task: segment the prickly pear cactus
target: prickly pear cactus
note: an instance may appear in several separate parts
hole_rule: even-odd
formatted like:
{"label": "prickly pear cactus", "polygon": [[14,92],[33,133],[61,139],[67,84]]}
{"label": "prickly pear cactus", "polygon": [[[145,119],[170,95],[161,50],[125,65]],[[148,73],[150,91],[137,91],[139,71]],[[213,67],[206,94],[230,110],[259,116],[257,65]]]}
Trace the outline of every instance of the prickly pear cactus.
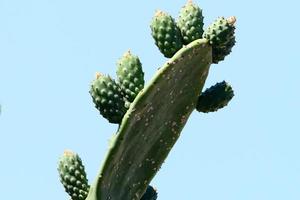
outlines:
{"label": "prickly pear cactus", "polygon": [[[96,193],[95,196],[100,199],[139,199],[144,192],[153,177],[157,172],[180,135],[180,133],[192,111],[195,109],[200,91],[201,91],[208,73],[209,67],[211,63],[211,47],[205,39],[201,39],[193,42],[178,51],[156,74],[147,86],[139,93],[122,120],[119,130],[112,142],[112,145],[109,151],[95,183],[91,186]],[[160,99],[164,93],[164,100]]]}
{"label": "prickly pear cactus", "polygon": [[141,200],[156,200],[157,198],[157,192],[152,186],[148,186],[146,191],[142,197]]}
{"label": "prickly pear cactus", "polygon": [[143,72],[141,63],[137,56],[127,53],[118,61],[117,72],[118,79],[116,82],[108,76],[98,75],[91,85],[90,93],[97,109],[109,122],[119,124],[117,132],[112,136],[106,156],[94,181],[89,188],[86,200],[157,200],[157,193],[150,184],[151,180],[159,170],[179,137],[191,113],[195,110],[202,112],[213,112],[226,106],[233,96],[233,91],[230,85],[223,81],[202,92],[211,64],[223,60],[230,52],[235,43],[234,28],[235,18],[220,18],[206,29],[202,35],[203,20],[202,9],[190,1],[180,11],[178,26],[171,16],[161,11],[156,12],[150,26],[156,44],[163,55],[169,58],[156,73],[148,83],[144,85]]}

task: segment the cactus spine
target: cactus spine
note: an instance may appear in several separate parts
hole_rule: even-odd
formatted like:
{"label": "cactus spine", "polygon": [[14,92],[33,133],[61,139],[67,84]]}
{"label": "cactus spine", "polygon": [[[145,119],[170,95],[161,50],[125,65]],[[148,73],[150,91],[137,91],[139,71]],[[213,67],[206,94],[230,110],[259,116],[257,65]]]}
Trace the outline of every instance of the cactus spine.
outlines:
{"label": "cactus spine", "polygon": [[[161,11],[156,12],[150,26],[154,40],[159,49],[164,56],[170,58],[156,73],[144,88],[144,75],[141,63],[137,57],[128,52],[118,61],[117,70],[118,81],[116,83],[111,77],[98,74],[91,86],[90,93],[97,109],[110,122],[119,124],[117,133],[112,136],[108,151],[97,176],[92,185],[88,186],[86,178],[78,179],[80,183],[84,183],[87,187],[81,186],[83,192],[74,191],[74,183],[77,183],[77,177],[68,166],[74,165],[73,161],[69,163],[69,156],[74,157],[74,154],[66,154],[59,164],[59,172],[66,190],[74,200],[85,198],[87,200],[157,200],[157,191],[149,184],[162,165],[177,140],[191,113],[195,110],[202,112],[213,112],[227,105],[233,96],[233,91],[230,85],[224,81],[213,86],[201,93],[212,63],[217,63],[225,58],[230,52],[235,43],[234,28],[235,18],[219,18],[202,34],[203,21],[202,10],[190,1],[182,8],[177,25],[171,16]],[[88,192],[88,197],[83,196],[78,199],[79,194]],[[71,182],[70,176],[74,177]]]}

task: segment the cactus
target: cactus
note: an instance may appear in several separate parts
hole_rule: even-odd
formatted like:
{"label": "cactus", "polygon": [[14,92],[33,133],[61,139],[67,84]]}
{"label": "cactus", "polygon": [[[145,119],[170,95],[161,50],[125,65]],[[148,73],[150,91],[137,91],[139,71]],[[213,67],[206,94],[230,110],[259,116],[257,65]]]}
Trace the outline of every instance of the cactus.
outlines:
{"label": "cactus", "polygon": [[[228,55],[235,42],[234,31],[234,24],[235,18],[230,18],[224,21],[225,18],[219,19],[220,26],[211,25],[203,34],[203,38],[199,38],[200,31],[189,33],[183,45],[181,32],[171,16],[159,10],[155,15],[151,25],[152,35],[159,49],[165,57],[171,57],[156,73],[142,90],[144,84],[142,67],[138,58],[127,52],[119,61],[117,67],[118,83],[108,76],[99,75],[92,83],[90,93],[94,102],[102,115],[112,123],[119,123],[117,132],[112,136],[106,156],[94,181],[91,185],[86,200],[157,200],[157,194],[150,183],[165,161],[169,153],[176,142],[191,113],[195,110],[202,112],[212,112],[224,107],[233,98],[233,89],[225,82],[221,82],[201,93],[207,77],[211,64],[216,63]],[[194,23],[201,26],[202,16],[189,6],[197,7],[189,2],[184,9],[194,14],[185,13],[181,18],[185,18]]]}
{"label": "cactus", "polygon": [[157,192],[152,186],[148,186],[146,191],[142,197],[141,200],[156,200],[157,198]]}
{"label": "cactus", "polygon": [[117,64],[117,72],[118,80],[127,100],[130,102],[132,102],[136,96],[144,86],[144,74],[142,70],[142,65],[138,57],[133,55],[132,55],[130,51],[127,51],[120,59]]}
{"label": "cactus", "polygon": [[198,39],[202,38],[203,32],[203,24],[204,26],[203,20],[204,18],[202,14],[202,10],[195,4],[190,0],[189,0],[185,6],[180,10],[179,18],[177,23],[182,35],[184,44],[187,44],[197,39]]}
{"label": "cactus", "polygon": [[113,123],[120,123],[127,109],[126,110],[124,95],[121,90],[120,86],[109,76],[106,76],[99,73],[96,73],[96,79],[92,82],[90,92],[91,95],[95,104],[95,106],[100,112],[103,116],[105,118],[110,122]]}
{"label": "cactus", "polygon": [[60,176],[61,182],[64,186],[67,193],[71,196],[72,200],[82,200],[86,199],[89,189],[88,180],[87,180],[85,171],[81,159],[78,154],[74,153],[71,151],[66,150],[62,156],[61,157],[59,162],[58,171]]}
{"label": "cactus", "polygon": [[[112,141],[112,145],[102,166],[100,172],[91,188],[96,194],[89,193],[88,199],[93,199],[91,195],[96,196],[100,199],[138,199],[145,191],[152,178],[157,172],[178,138],[183,127],[192,111],[195,109],[199,93],[202,89],[211,63],[211,47],[204,38],[193,42],[178,51],[164,66],[159,69],[157,73],[150,82],[137,96],[124,116],[122,122],[116,135]],[[161,100],[161,94],[164,94],[164,101]],[[178,84],[179,80],[184,84]]]}
{"label": "cactus", "polygon": [[203,37],[209,40],[209,42],[212,46],[212,53],[213,63],[217,63],[216,64],[220,61],[224,60],[225,56],[227,56],[231,51],[231,50],[235,43],[235,38],[234,34],[235,28],[234,24],[237,18],[233,17],[229,17],[228,19],[223,18],[225,17],[220,17],[213,23],[209,26],[205,32],[204,31]]}
{"label": "cactus", "polygon": [[183,45],[182,41],[182,37],[179,29],[174,19],[168,14],[162,11],[158,10],[155,14],[150,27],[151,27],[152,35],[155,41],[155,43],[163,55],[168,58],[172,57],[182,46]]}
{"label": "cactus", "polygon": [[231,99],[233,98],[234,94],[234,93],[231,87],[227,82],[223,81],[223,82],[218,83],[211,87],[205,90],[199,97],[196,109],[200,112],[208,113],[209,112],[214,112],[226,106]]}

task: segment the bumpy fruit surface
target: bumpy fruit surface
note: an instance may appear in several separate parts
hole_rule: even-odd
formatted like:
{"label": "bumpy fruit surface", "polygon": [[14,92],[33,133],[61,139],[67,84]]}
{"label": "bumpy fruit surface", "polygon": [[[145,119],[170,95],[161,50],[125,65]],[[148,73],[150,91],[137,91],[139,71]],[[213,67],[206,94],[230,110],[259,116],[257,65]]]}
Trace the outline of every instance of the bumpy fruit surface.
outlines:
{"label": "bumpy fruit surface", "polygon": [[187,44],[197,39],[198,39],[202,38],[203,32],[203,20],[204,18],[202,14],[202,10],[195,4],[190,0],[189,0],[185,6],[180,10],[178,21],[177,23],[182,35],[184,44]]}
{"label": "bumpy fruit surface", "polygon": [[126,112],[125,101],[124,96],[119,85],[110,77],[97,73],[96,75],[96,79],[92,82],[90,92],[91,95],[96,108],[100,111],[101,115],[105,118],[111,123],[119,123],[121,122],[123,117]]}
{"label": "bumpy fruit surface", "polygon": [[84,168],[84,166],[80,158],[77,154],[70,151],[65,151],[59,161],[58,171],[60,176],[60,180],[62,184],[63,184],[66,191],[71,197],[72,200],[83,200],[87,197],[89,190],[88,179],[87,181],[86,174]]}
{"label": "bumpy fruit surface", "polygon": [[172,57],[182,46],[183,45],[182,41],[182,37],[179,29],[173,18],[168,14],[164,12],[160,11],[157,11],[152,21],[151,26],[152,35],[155,41],[155,43],[163,55],[168,58]]}
{"label": "bumpy fruit surface", "polygon": [[218,83],[211,87],[207,89],[200,95],[196,109],[200,112],[204,112],[205,113],[217,111],[219,109],[225,107],[228,103],[233,97],[234,93],[231,86],[227,83],[224,81],[219,83]]}
{"label": "bumpy fruit surface", "polygon": [[144,73],[142,69],[142,65],[138,57],[134,55],[132,55],[130,51],[128,51],[120,58],[117,64],[117,74],[119,83],[124,93],[126,98],[129,102],[133,102],[133,101],[138,93],[143,89],[144,85]]}
{"label": "bumpy fruit surface", "polygon": [[156,200],[157,198],[157,192],[153,187],[149,185],[147,188],[146,192],[144,194],[141,199],[142,200]]}
{"label": "bumpy fruit surface", "polygon": [[231,50],[235,43],[235,37],[234,33],[235,29],[234,22],[235,24],[236,19],[235,17],[231,17],[227,19],[223,18],[225,17],[220,17],[205,30],[203,37],[207,39],[212,46],[212,51],[213,63],[217,63],[220,61],[224,60],[225,56],[227,56],[231,51]]}

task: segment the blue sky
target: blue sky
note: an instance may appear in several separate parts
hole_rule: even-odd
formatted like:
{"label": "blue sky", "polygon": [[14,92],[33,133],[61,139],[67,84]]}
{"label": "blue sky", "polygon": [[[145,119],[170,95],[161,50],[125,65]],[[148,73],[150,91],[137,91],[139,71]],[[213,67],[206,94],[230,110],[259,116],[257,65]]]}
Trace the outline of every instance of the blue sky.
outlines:
{"label": "blue sky", "polygon": [[[57,162],[64,149],[71,149],[79,153],[85,164],[90,182],[94,179],[107,148],[109,138],[116,130],[118,126],[110,124],[97,113],[88,92],[90,83],[96,71],[115,76],[115,62],[128,49],[139,56],[143,64],[146,82],[150,79],[158,67],[166,61],[155,46],[150,34],[149,24],[156,9],[161,9],[177,17],[179,9],[184,5],[186,1],[114,1],[26,0],[0,0],[0,103],[2,107],[0,118],[0,183],[1,199],[21,199],[36,200],[69,199],[58,179]],[[296,0],[274,1],[236,1],[232,0],[220,1],[194,0],[202,7],[205,18],[205,27],[219,16],[229,16],[233,15],[237,16],[236,44],[231,55],[222,63],[212,66],[205,88],[223,80],[229,81],[235,91],[235,96],[229,106],[216,113],[204,114],[193,112],[179,139],[162,168],[152,182],[159,192],[159,199],[188,200],[241,200],[295,200],[300,198],[300,136],[299,117],[300,109],[299,48],[300,44],[299,11],[299,4]]]}

